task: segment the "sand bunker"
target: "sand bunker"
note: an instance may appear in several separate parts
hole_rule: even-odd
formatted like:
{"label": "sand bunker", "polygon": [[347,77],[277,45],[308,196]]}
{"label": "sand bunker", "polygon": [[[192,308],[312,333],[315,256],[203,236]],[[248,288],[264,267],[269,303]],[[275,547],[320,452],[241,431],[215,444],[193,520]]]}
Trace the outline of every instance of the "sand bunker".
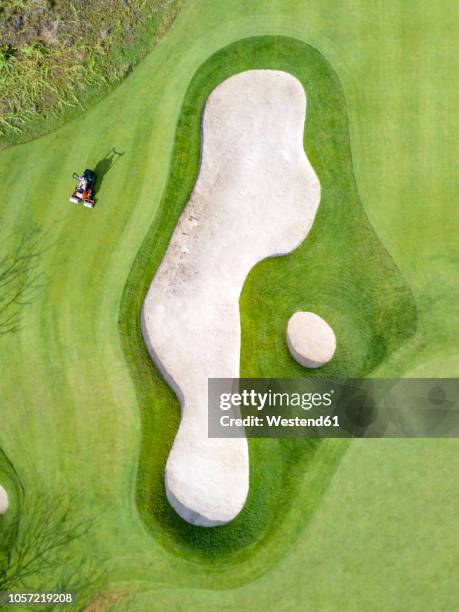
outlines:
{"label": "sand bunker", "polygon": [[336,339],[333,331],[326,321],[319,316],[311,312],[296,312],[289,320],[287,328],[287,341],[290,352],[297,362],[306,367],[311,368],[317,368],[322,366],[332,359],[336,349]]}
{"label": "sand bunker", "polygon": [[245,502],[249,485],[248,447],[245,439],[212,439],[207,437],[208,378],[239,377],[240,337],[239,297],[245,279],[254,265],[266,257],[288,253],[302,242],[311,228],[320,199],[320,184],[304,152],[303,137],[306,106],[305,92],[297,79],[285,72],[265,70],[254,70],[235,75],[218,86],[208,98],[203,117],[203,145],[200,172],[192,195],[180,219],[145,300],[142,313],[142,329],[150,354],[181,401],[182,419],[166,468],[165,479],[168,499],[180,516],[195,525],[212,526],[228,523],[239,513]]}
{"label": "sand bunker", "polygon": [[1,515],[5,514],[8,509],[9,505],[9,502],[8,495],[5,489],[0,485],[0,515]]}

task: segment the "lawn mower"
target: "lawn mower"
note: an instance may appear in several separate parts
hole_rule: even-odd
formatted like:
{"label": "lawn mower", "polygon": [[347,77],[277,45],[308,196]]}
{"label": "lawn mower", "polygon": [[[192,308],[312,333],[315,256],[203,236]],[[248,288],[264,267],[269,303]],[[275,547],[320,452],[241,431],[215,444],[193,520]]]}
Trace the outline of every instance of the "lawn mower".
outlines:
{"label": "lawn mower", "polygon": [[73,178],[78,179],[78,184],[75,189],[69,200],[70,202],[78,204],[82,202],[85,207],[93,208],[95,204],[95,200],[94,198],[95,194],[94,190],[95,184],[97,178],[95,173],[87,168],[81,176],[76,173],[73,174]]}

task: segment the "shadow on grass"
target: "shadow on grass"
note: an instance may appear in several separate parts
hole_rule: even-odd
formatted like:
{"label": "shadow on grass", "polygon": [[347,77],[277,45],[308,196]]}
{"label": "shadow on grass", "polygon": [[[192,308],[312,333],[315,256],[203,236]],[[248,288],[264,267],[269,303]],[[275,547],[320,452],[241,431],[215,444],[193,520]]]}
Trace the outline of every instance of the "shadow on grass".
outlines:
{"label": "shadow on grass", "polygon": [[[89,598],[105,578],[105,559],[100,559],[96,562],[81,555],[75,545],[90,536],[95,530],[96,523],[94,518],[80,516],[77,511],[81,504],[80,498],[61,491],[57,494],[46,493],[42,495],[29,497],[25,508],[24,499],[21,505],[21,512],[16,512],[14,518],[7,527],[7,533],[3,533],[4,548],[0,566],[0,592],[31,590],[38,579],[39,583],[49,585],[49,591],[72,593],[76,601],[83,601]],[[52,606],[38,605],[37,610],[48,610]],[[76,607],[70,606],[68,610],[81,610],[80,606]]]}
{"label": "shadow on grass", "polygon": [[102,159],[98,161],[94,169],[94,171],[97,177],[97,187],[96,192],[100,191],[105,176],[115,165],[126,152],[117,152],[114,146]]}
{"label": "shadow on grass", "polygon": [[0,337],[8,334],[18,332],[21,328],[21,317],[23,308],[30,304],[38,291],[43,287],[44,279],[44,274],[40,267],[40,262],[43,255],[49,247],[47,234],[36,228],[22,233],[15,231],[1,239],[0,256]]}

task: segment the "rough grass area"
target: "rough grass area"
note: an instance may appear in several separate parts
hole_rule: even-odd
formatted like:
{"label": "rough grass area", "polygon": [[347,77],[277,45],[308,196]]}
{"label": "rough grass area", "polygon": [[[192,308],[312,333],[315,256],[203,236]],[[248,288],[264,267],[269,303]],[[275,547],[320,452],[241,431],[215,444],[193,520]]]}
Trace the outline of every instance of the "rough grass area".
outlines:
{"label": "rough grass area", "polygon": [[[416,320],[414,301],[406,283],[371,228],[359,201],[352,168],[346,107],[340,83],[331,67],[315,49],[299,41],[282,37],[261,37],[240,41],[215,54],[196,73],[187,91],[178,123],[169,179],[159,213],[139,253],[127,284],[121,310],[121,328],[126,358],[137,386],[143,426],[137,500],[142,517],[158,538],[176,552],[208,559],[216,567],[255,555],[261,547],[272,562],[292,545],[325,491],[346,446],[344,441],[250,440],[251,484],[248,502],[239,516],[230,525],[207,530],[189,525],[180,519],[170,507],[165,496],[163,478],[165,463],[178,423],[178,403],[151,362],[141,335],[139,312],[154,271],[161,260],[179,216],[187,202],[198,172],[200,149],[200,121],[206,98],[215,86],[231,75],[248,69],[265,68],[284,70],[296,76],[304,86],[308,99],[304,147],[322,184],[322,197],[317,218],[310,235],[299,249],[287,256],[269,259],[257,265],[246,282],[241,299],[242,327],[242,354],[241,375],[245,377],[366,376],[414,333]],[[288,319],[296,309],[313,310],[331,322],[338,338],[337,354],[330,364],[313,374],[298,365],[289,354],[285,340],[285,330]],[[303,513],[289,523],[288,537],[283,533],[281,515],[290,512],[301,498]]]}
{"label": "rough grass area", "polygon": [[182,0],[143,0],[139,2],[115,0],[5,0],[0,7],[0,145],[22,141],[32,136],[55,127],[55,119],[67,111],[68,116],[80,110],[129,73],[133,67],[162,36],[178,13]]}

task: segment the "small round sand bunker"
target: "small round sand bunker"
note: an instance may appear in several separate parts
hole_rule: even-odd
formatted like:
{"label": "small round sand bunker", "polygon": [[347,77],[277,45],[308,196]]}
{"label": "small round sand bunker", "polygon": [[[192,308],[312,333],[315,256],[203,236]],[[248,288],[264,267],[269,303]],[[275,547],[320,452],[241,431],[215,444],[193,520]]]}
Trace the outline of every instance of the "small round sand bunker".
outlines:
{"label": "small round sand bunker", "polygon": [[9,505],[8,495],[5,489],[0,485],[0,515],[1,515],[5,514],[8,509]]}
{"label": "small round sand bunker", "polygon": [[295,312],[289,320],[287,327],[287,341],[290,352],[296,361],[302,365],[309,368],[317,368],[322,366],[331,360],[336,350],[336,338],[332,329],[324,319],[317,315],[311,312]]}

